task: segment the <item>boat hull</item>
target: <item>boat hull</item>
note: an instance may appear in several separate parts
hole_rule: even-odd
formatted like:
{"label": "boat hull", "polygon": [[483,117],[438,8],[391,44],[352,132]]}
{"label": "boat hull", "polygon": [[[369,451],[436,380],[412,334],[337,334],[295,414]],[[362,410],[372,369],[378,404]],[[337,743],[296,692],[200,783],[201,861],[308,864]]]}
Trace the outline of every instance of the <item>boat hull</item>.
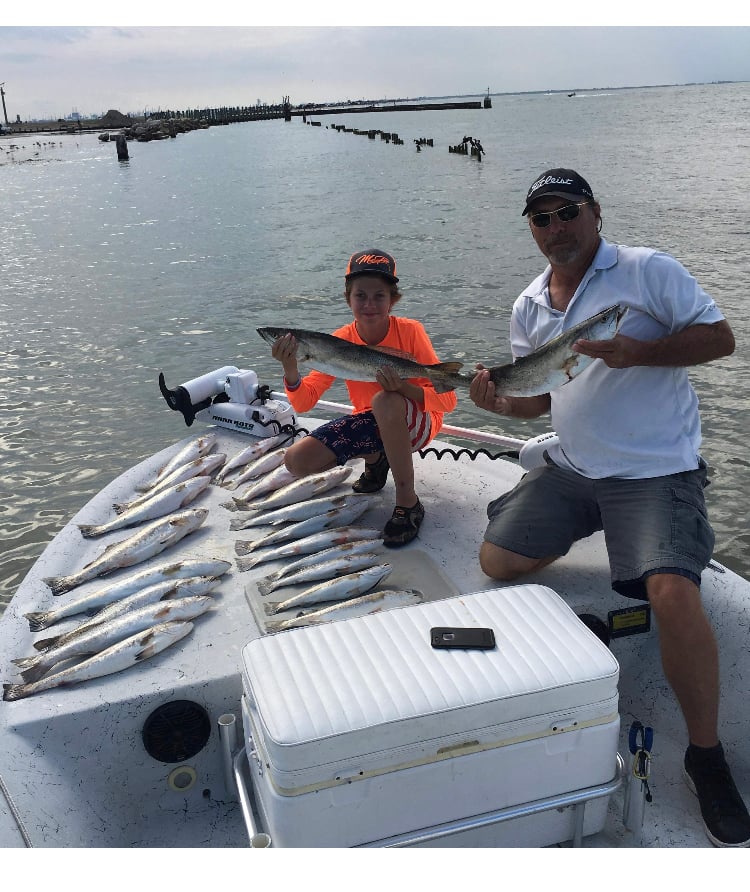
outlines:
{"label": "boat hull", "polygon": [[[146,662],[114,675],[0,704],[0,846],[77,847],[215,847],[248,845],[243,810],[229,779],[218,719],[232,714],[241,725],[242,648],[265,633],[258,581],[281,565],[270,561],[246,572],[230,569],[215,592],[217,604],[182,642]],[[524,471],[512,461],[430,454],[416,461],[416,486],[427,513],[417,541],[387,557],[395,562],[393,580],[402,584],[418,582],[437,599],[496,588],[497,584],[480,571],[477,556],[486,523],[486,503],[514,485]],[[686,739],[683,719],[661,670],[657,629],[654,622],[650,632],[614,639],[610,647],[620,666],[619,707],[622,723],[617,751],[628,761],[627,731],[634,718],[654,728],[653,803],[647,806],[643,832],[636,842],[645,846],[708,846],[695,799],[682,782],[681,765]],[[55,599],[43,579],[79,569],[107,543],[124,538],[128,531],[108,534],[102,542],[83,539],[76,524],[100,524],[112,516],[112,503],[125,501],[195,434],[191,434],[125,472],[99,491],[53,539],[26,577],[0,620],[3,682],[19,681],[10,660],[32,654],[34,637],[23,614],[48,609],[64,597],[77,596],[136,568],[116,572]],[[719,638],[722,663],[722,737],[741,793],[750,791],[750,754],[744,721],[727,721],[732,716],[743,716],[750,691],[750,672],[746,643],[750,629],[750,585],[728,569],[714,564],[703,575],[704,606]],[[523,581],[550,586],[575,612],[602,616],[632,603],[611,591],[604,537],[598,534],[576,544],[564,557]],[[202,527],[153,560],[209,556],[234,561],[236,540],[252,538],[250,530],[230,531],[229,491],[212,485],[193,504],[211,509]],[[191,703],[191,721],[208,722],[209,734],[200,748],[181,757],[170,739],[166,751],[149,752],[144,735],[157,710]],[[590,847],[635,845],[635,836],[622,826],[623,789],[612,795],[604,828],[585,840]],[[389,482],[360,522],[381,529],[392,511],[393,489]],[[243,434],[217,429],[217,450],[232,455],[249,443]],[[489,827],[470,837],[477,844],[493,844]],[[452,445],[440,440],[432,444],[440,451]],[[303,419],[308,428],[320,422]]]}

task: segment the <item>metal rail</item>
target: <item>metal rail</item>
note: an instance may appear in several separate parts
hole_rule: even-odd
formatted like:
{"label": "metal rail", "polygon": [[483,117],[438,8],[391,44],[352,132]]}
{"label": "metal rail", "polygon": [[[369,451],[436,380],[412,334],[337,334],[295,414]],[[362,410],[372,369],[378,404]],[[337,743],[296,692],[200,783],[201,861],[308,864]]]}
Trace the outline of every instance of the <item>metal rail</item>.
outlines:
{"label": "metal rail", "polygon": [[[610,781],[573,791],[559,794],[491,812],[396,835],[357,846],[358,848],[403,847],[441,839],[460,833],[555,809],[575,807],[575,825],[572,840],[573,847],[582,847],[586,803],[614,793],[622,783],[625,767],[623,757],[616,752],[616,765],[614,777]],[[254,813],[251,794],[245,781],[245,770],[249,768],[246,747],[243,746],[234,757],[234,775],[241,807],[251,847],[266,847],[272,844],[271,837],[258,829]]]}
{"label": "metal rail", "polygon": [[[523,439],[515,438],[486,431],[443,424],[439,433],[504,447],[519,449],[525,445],[527,441]],[[319,400],[314,407],[345,414],[351,414],[353,409],[350,405],[346,404],[323,400]],[[271,392],[271,398],[288,402],[287,394],[278,392]]]}
{"label": "metal rail", "polygon": [[492,812],[397,835],[366,844],[360,847],[401,847],[418,844],[443,838],[462,832],[488,826],[554,809],[569,807],[575,807],[575,826],[572,841],[574,847],[581,847],[586,804],[595,799],[610,795],[618,789],[622,782],[624,773],[624,760],[618,752],[616,758],[616,769],[614,777],[608,782],[510,807]]}
{"label": "metal rail", "polygon": [[251,795],[245,782],[244,771],[249,767],[246,744],[235,753],[233,760],[233,772],[241,810],[251,848],[266,848],[271,846],[271,837],[267,834],[258,830],[258,826],[253,809]]}

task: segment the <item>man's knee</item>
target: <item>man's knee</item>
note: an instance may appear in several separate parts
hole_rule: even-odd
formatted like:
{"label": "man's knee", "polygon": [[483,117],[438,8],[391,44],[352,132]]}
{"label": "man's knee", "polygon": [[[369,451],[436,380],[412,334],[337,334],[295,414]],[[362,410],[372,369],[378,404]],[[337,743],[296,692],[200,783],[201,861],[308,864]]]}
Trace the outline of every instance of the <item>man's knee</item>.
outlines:
{"label": "man's knee", "polygon": [[481,570],[488,576],[499,581],[511,581],[554,559],[543,559],[531,558],[515,553],[484,540],[480,549],[479,558]]}
{"label": "man's knee", "polygon": [[704,611],[699,587],[690,578],[672,573],[656,573],[648,576],[645,582],[649,601],[655,615],[662,623],[672,621],[679,622],[687,619],[693,615],[702,615]]}

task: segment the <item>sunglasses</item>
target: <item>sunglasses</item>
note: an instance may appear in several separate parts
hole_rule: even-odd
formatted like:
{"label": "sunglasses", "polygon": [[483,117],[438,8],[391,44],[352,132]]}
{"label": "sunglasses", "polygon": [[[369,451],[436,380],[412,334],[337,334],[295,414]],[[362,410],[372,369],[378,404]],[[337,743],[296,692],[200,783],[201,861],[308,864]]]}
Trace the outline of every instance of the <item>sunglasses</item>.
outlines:
{"label": "sunglasses", "polygon": [[574,204],[567,205],[550,212],[542,212],[529,215],[530,222],[537,228],[546,228],[552,221],[553,216],[557,216],[560,222],[566,223],[576,219],[579,215],[581,207],[591,203],[587,201]]}

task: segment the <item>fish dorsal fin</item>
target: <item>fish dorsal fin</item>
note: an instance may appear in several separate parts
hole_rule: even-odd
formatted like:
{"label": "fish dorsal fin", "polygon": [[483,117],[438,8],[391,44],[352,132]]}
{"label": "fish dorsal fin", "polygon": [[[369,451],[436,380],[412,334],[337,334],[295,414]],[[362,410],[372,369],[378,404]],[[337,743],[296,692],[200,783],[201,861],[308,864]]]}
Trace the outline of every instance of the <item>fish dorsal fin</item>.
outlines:
{"label": "fish dorsal fin", "polygon": [[458,373],[464,364],[458,361],[440,362],[433,364],[421,363],[410,353],[393,348],[376,346],[369,349],[403,359],[422,365],[426,368],[451,374]]}
{"label": "fish dorsal fin", "polygon": [[413,362],[417,361],[413,355],[405,351],[397,350],[399,349],[383,346],[375,346],[365,345],[370,349],[378,352],[398,358],[405,359]]}
{"label": "fish dorsal fin", "polygon": [[458,374],[463,367],[463,363],[456,361],[446,361],[448,362],[443,362],[427,367],[428,368],[451,374]]}

